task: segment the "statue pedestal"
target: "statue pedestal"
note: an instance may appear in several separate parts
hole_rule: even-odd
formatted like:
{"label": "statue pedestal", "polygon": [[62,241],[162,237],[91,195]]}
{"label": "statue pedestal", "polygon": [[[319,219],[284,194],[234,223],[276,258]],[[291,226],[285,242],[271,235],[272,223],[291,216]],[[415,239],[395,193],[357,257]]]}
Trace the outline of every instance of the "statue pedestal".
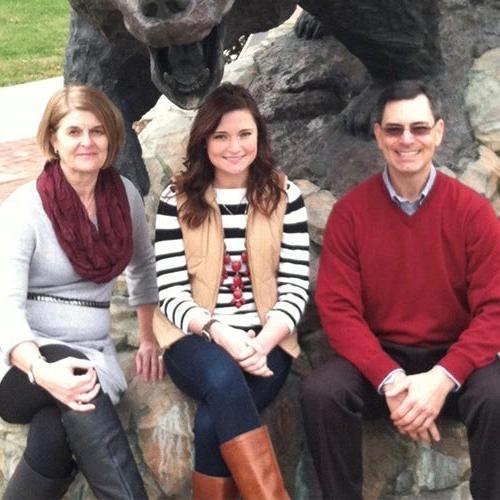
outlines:
{"label": "statue pedestal", "polygon": [[[190,499],[193,448],[192,424],[196,403],[182,394],[167,377],[163,381],[154,384],[146,383],[133,375],[133,351],[119,354],[130,385],[119,406],[119,412],[151,499]],[[365,422],[364,433],[365,499],[388,498],[437,498],[468,498],[468,478],[469,464],[465,427],[458,423],[442,419],[438,424],[443,438],[441,442],[430,447],[415,444],[395,432],[387,419]],[[264,412],[263,421],[269,427],[289,493],[293,499],[308,500],[321,498],[310,455],[306,447],[299,402],[302,370],[306,362],[303,358],[294,364],[294,369],[276,401]],[[7,479],[13,472],[24,449],[29,426],[8,424],[0,420],[0,438],[3,444],[0,456],[0,494],[5,488]],[[67,499],[89,499],[94,498],[83,477],[79,475],[66,495]]]}

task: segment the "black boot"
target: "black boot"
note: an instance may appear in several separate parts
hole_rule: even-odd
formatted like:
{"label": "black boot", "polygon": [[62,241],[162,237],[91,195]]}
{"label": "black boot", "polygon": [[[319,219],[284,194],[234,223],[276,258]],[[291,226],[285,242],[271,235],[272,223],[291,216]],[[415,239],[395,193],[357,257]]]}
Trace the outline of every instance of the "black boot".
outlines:
{"label": "black boot", "polygon": [[79,412],[71,410],[63,412],[62,421],[65,428],[69,443],[78,465],[94,494],[100,500],[104,499],[121,500],[142,500],[148,498],[126,436],[114,407],[108,396],[102,392],[92,401],[96,408],[88,412]]}
{"label": "black boot", "polygon": [[31,500],[35,499],[42,500],[57,500],[62,498],[68,489],[74,478],[74,474],[66,478],[50,478],[43,476],[32,469],[22,457],[8,483],[2,500]]}

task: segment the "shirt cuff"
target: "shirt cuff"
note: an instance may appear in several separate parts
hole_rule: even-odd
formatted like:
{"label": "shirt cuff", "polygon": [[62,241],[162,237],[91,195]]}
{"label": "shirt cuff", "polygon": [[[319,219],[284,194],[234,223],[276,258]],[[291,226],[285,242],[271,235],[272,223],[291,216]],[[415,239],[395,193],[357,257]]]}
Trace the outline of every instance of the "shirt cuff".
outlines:
{"label": "shirt cuff", "polygon": [[138,295],[132,295],[134,296],[129,295],[128,300],[130,307],[136,307],[141,305],[150,304],[157,304],[159,299],[158,293],[157,289],[146,290]]}
{"label": "shirt cuff", "polygon": [[182,322],[182,328],[179,328],[186,334],[190,334],[194,333],[189,330],[189,325],[192,319],[197,316],[202,314],[207,317],[207,321],[211,317],[210,313],[207,309],[197,306],[188,311],[185,315]]}
{"label": "shirt cuff", "polygon": [[382,381],[379,385],[377,389],[377,392],[381,395],[385,394],[384,393],[384,385],[388,383],[392,383],[394,379],[397,374],[401,373],[405,374],[405,371],[401,368],[397,368],[388,373],[388,374]]}
{"label": "shirt cuff", "polygon": [[460,389],[461,385],[459,381],[445,368],[442,366],[438,364],[434,366],[438,368],[442,371],[442,372],[446,374],[453,382],[455,385],[453,392],[457,392]]}

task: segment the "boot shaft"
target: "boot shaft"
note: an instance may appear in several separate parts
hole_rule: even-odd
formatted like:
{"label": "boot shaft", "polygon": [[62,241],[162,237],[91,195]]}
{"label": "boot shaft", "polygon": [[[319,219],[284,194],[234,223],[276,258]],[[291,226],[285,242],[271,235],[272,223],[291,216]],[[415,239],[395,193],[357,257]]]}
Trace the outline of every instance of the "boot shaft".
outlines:
{"label": "boot shaft", "polygon": [[235,437],[220,446],[221,453],[237,485],[240,492],[245,500],[291,500],[286,490],[271,440],[266,427],[263,426]]}

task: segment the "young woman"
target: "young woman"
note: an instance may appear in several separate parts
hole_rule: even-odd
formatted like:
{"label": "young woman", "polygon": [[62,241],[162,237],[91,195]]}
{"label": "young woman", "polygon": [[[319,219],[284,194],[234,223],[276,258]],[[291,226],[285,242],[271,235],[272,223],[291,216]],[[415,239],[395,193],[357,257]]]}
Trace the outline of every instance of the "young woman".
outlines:
{"label": "young woman", "polygon": [[305,208],[299,189],[276,170],[271,154],[265,124],[251,95],[242,87],[224,83],[209,96],[198,112],[191,129],[184,171],[163,191],[157,217],[155,246],[161,315],[155,331],[162,345],[168,346],[164,359],[169,375],[178,387],[199,402],[194,425],[195,445],[195,471],[193,475],[193,497],[199,499],[235,498],[239,493],[246,499],[279,499],[288,498],[267,430],[261,424],[259,413],[273,401],[286,379],[293,358],[299,351],[295,329],[308,299],[308,276],[309,242]]}
{"label": "young woman", "polygon": [[2,236],[0,251],[0,313],[4,327],[0,339],[0,417],[11,423],[31,423],[25,452],[7,486],[4,499],[62,498],[76,473],[73,456],[97,498],[142,499],[147,497],[124,432],[113,406],[127,386],[110,337],[110,299],[115,279],[125,268],[131,304],[137,307],[140,343],[136,359],[138,371],[147,379],[161,379],[163,367],[159,360],[159,346],[152,333],[151,320],[157,296],[153,249],[149,241],[142,200],[132,184],[113,170],[112,165],[123,143],[123,123],[120,113],[101,91],[82,86],[70,86],[56,93],[48,103],[38,131],[39,145],[50,158],[38,179],[19,188],[0,206],[0,229]]}

